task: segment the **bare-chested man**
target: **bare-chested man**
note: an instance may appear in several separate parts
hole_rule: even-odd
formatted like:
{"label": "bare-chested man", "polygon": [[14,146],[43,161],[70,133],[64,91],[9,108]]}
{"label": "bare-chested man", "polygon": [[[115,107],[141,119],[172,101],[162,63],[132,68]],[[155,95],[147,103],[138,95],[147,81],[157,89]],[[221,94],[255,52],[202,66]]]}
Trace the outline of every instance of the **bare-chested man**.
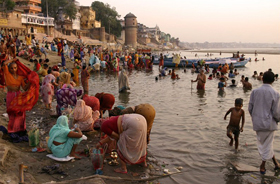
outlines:
{"label": "bare-chested man", "polygon": [[243,89],[247,90],[251,90],[252,89],[252,85],[249,81],[248,83],[249,79],[247,76],[242,84],[243,84]]}
{"label": "bare-chested man", "polygon": [[[229,145],[232,146],[233,144],[233,139],[232,134],[234,134],[235,146],[236,151],[238,148],[239,141],[238,140],[240,132],[243,132],[243,129],[245,121],[245,114],[243,108],[242,110],[243,104],[243,99],[239,98],[235,100],[235,107],[230,108],[227,112],[224,117],[224,119],[225,121],[227,116],[230,112],[231,114],[229,123],[227,127],[227,135],[230,139],[230,141]],[[240,121],[242,117],[242,124],[240,129]]]}
{"label": "bare-chested man", "polygon": [[197,89],[200,90],[205,90],[206,76],[204,73],[204,71],[205,70],[201,69],[199,74],[197,75],[197,79],[195,80],[191,80],[191,82],[197,82]]}

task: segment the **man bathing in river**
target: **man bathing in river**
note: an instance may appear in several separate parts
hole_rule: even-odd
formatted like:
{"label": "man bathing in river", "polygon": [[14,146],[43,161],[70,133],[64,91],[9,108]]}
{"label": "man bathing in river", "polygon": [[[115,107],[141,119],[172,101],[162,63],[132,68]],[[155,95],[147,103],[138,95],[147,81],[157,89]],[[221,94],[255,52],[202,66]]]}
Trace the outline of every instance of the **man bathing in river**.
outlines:
{"label": "man bathing in river", "polygon": [[201,69],[199,74],[197,75],[197,79],[195,80],[191,80],[191,82],[197,82],[197,89],[200,90],[205,90],[206,76],[204,73],[204,71],[205,70]]}
{"label": "man bathing in river", "polygon": [[[239,98],[235,100],[235,107],[230,108],[227,112],[224,117],[224,121],[229,113],[231,113],[229,124],[227,127],[227,135],[230,139],[230,141],[229,145],[232,146],[233,144],[233,139],[232,134],[234,134],[235,146],[236,151],[238,148],[239,140],[238,140],[240,132],[243,132],[243,129],[245,121],[245,114],[243,108],[242,110],[243,104],[243,99]],[[242,117],[242,124],[240,129],[240,121]]]}

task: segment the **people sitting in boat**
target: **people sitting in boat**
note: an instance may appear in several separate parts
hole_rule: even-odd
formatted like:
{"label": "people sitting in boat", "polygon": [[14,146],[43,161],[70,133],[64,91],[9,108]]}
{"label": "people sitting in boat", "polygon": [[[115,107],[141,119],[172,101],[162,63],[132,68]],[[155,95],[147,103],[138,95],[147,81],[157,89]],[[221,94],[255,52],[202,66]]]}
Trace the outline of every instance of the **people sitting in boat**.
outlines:
{"label": "people sitting in boat", "polygon": [[222,64],[219,64],[218,69],[216,70],[221,71],[222,69]]}
{"label": "people sitting in boat", "polygon": [[235,68],[234,73],[235,76],[239,74],[237,71],[237,68],[236,70]]}
{"label": "people sitting in boat", "polygon": [[234,67],[233,63],[230,63],[229,69],[232,70],[234,69]]}
{"label": "people sitting in boat", "polygon": [[235,78],[235,73],[234,75],[233,70],[230,70],[230,73],[228,75],[229,78]]}
{"label": "people sitting in boat", "polygon": [[175,70],[173,69],[172,68],[171,79],[175,80],[173,79],[180,79],[178,75],[179,74],[175,74]]}
{"label": "people sitting in boat", "polygon": [[258,76],[258,75],[257,71],[254,71],[254,74],[252,76],[253,78],[257,78]]}
{"label": "people sitting in boat", "polygon": [[263,76],[263,72],[260,72],[259,77],[258,75],[257,80],[262,80]]}
{"label": "people sitting in boat", "polygon": [[234,79],[231,80],[232,84],[228,87],[236,87],[238,85],[235,84],[236,80]]}
{"label": "people sitting in boat", "polygon": [[213,75],[211,73],[208,78],[208,80],[212,80],[213,79]]}

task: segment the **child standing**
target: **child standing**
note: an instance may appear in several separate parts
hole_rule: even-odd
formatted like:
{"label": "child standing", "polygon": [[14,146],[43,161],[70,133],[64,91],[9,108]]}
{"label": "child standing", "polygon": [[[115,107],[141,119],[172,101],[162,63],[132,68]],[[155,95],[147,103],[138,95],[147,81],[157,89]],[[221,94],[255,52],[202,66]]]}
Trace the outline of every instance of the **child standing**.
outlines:
{"label": "child standing", "polygon": [[224,87],[226,87],[226,85],[227,85],[225,80],[222,76],[220,79],[220,82],[218,84],[219,91],[224,91]]}
{"label": "child standing", "polygon": [[[229,145],[232,146],[233,144],[233,139],[232,134],[234,134],[235,146],[236,151],[238,148],[239,140],[238,140],[240,132],[243,132],[243,129],[245,121],[245,114],[243,108],[242,110],[243,104],[243,99],[239,98],[238,97],[235,101],[235,107],[230,108],[227,112],[224,117],[224,119],[225,121],[227,116],[230,112],[231,114],[229,123],[227,127],[227,135],[230,139],[230,141]],[[242,124],[240,129],[240,121],[242,117]]]}

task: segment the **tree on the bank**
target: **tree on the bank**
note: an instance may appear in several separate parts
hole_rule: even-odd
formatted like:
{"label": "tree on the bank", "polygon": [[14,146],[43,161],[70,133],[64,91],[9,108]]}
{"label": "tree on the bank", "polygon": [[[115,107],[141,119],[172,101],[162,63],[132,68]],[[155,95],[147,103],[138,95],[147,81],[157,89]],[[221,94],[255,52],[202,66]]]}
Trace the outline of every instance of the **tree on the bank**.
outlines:
{"label": "tree on the bank", "polygon": [[96,13],[96,20],[101,21],[102,26],[104,26],[107,33],[113,34],[120,37],[122,28],[120,23],[119,20],[120,16],[116,10],[115,6],[111,8],[109,4],[105,4],[102,2],[98,1],[94,1],[91,5],[93,11],[94,10]]}
{"label": "tree on the bank", "polygon": [[15,2],[11,0],[0,0],[0,11],[2,14],[6,14],[7,12],[8,11],[13,10],[15,6]]}
{"label": "tree on the bank", "polygon": [[65,18],[69,18],[71,20],[75,19],[77,13],[77,9],[75,4],[74,1],[64,0],[42,0],[41,3],[42,11],[46,17],[47,14],[46,1],[48,1],[48,15],[55,18],[56,21],[58,17],[58,14],[57,14],[60,7],[64,8],[63,9],[63,12],[65,16]]}

